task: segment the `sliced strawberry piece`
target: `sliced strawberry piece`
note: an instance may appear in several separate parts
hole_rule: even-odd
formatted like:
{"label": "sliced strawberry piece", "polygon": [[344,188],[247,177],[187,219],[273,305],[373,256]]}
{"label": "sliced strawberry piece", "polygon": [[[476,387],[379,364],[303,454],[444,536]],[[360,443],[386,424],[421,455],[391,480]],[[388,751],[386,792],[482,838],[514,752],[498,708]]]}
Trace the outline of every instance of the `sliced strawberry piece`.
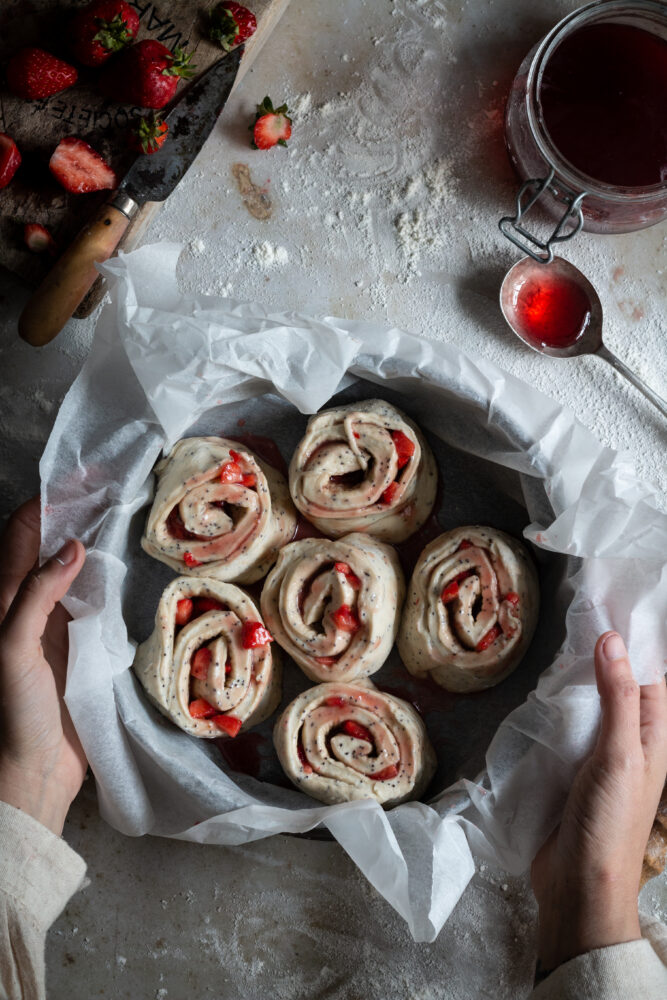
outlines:
{"label": "sliced strawberry piece", "polygon": [[464,540],[458,545],[457,551],[461,551],[473,547],[473,543],[468,540]]}
{"label": "sliced strawberry piece", "polygon": [[336,628],[342,631],[352,633],[356,632],[361,626],[360,622],[356,613],[349,605],[344,604],[331,614],[331,618]]}
{"label": "sliced strawberry piece", "polygon": [[313,773],[313,768],[309,763],[306,756],[304,749],[300,741],[297,745],[297,755],[300,762],[302,766],[304,773],[309,774]]}
{"label": "sliced strawberry piece", "polygon": [[454,579],[445,586],[441,594],[441,599],[444,604],[446,604],[454,600],[459,595],[459,585],[456,579]]}
{"label": "sliced strawberry piece", "polygon": [[183,559],[187,567],[194,568],[199,566],[203,564],[195,558],[190,551],[185,551],[183,555]]}
{"label": "sliced strawberry piece", "polygon": [[395,765],[390,765],[372,776],[373,780],[378,781],[383,781],[392,779],[398,776],[399,772],[399,768]]}
{"label": "sliced strawberry piece", "polygon": [[7,186],[13,177],[21,163],[21,156],[14,140],[7,133],[0,133],[0,188]]}
{"label": "sliced strawberry piece", "polygon": [[256,487],[257,482],[256,475],[252,473],[244,474],[243,473],[241,481],[243,486],[248,488],[252,488]]}
{"label": "sliced strawberry piece", "polygon": [[211,13],[208,37],[213,41],[219,43],[225,51],[229,51],[246,40],[254,34],[257,26],[255,15],[245,7],[231,0],[226,0],[216,7]]}
{"label": "sliced strawberry piece", "polygon": [[357,432],[353,432],[353,435],[355,439],[360,439],[361,435]]}
{"label": "sliced strawberry piece", "polygon": [[345,720],[342,725],[343,731],[348,735],[354,738],[362,740],[372,743],[373,739],[369,730],[365,727],[352,720]]}
{"label": "sliced strawberry piece", "polygon": [[232,671],[232,667],[231,660],[229,659],[228,658],[225,664],[225,673],[229,675]]}
{"label": "sliced strawberry piece", "polygon": [[341,562],[337,562],[333,565],[335,570],[345,576],[350,585],[356,590],[361,589],[361,581],[357,575],[352,570],[348,563]]}
{"label": "sliced strawberry piece", "polygon": [[69,136],[59,142],[49,162],[49,169],[58,182],[70,193],[86,193],[115,188],[118,183],[116,175],[103,158],[87,143],[80,138]]}
{"label": "sliced strawberry piece", "polygon": [[223,610],[223,606],[221,602],[212,598],[206,597],[198,597],[194,599],[194,608],[195,618],[209,611],[216,610]]}
{"label": "sliced strawberry piece", "polygon": [[24,241],[30,250],[37,253],[42,253],[46,252],[53,256],[57,251],[56,244],[48,230],[42,224],[36,223],[29,223],[24,226]]}
{"label": "sliced strawberry piece", "polygon": [[70,87],[76,82],[78,77],[77,70],[68,63],[39,48],[29,47],[20,50],[10,59],[6,71],[7,82],[13,93],[22,98],[32,100],[45,98]]}
{"label": "sliced strawberry piece", "polygon": [[520,600],[519,594],[515,592],[508,592],[503,599],[509,603],[514,606],[515,610],[518,607]]}
{"label": "sliced strawberry piece", "polygon": [[400,484],[394,481],[383,491],[381,498],[381,502],[387,505],[391,505],[394,501],[400,489]]}
{"label": "sliced strawberry piece", "polygon": [[204,698],[199,698],[190,702],[189,707],[189,712],[192,718],[200,719],[201,718],[205,719],[210,718],[216,714],[217,709],[209,703]]}
{"label": "sliced strawberry piece", "polygon": [[233,449],[230,449],[229,453],[232,461],[240,465],[243,460],[243,456],[237,451]]}
{"label": "sliced strawberry piece", "polygon": [[237,736],[242,726],[242,721],[235,717],[223,714],[213,716],[212,721],[228,735],[233,738]]}
{"label": "sliced strawberry piece", "polygon": [[244,649],[252,649],[273,642],[273,638],[263,624],[257,621],[247,621],[243,623],[242,634],[242,644]]}
{"label": "sliced strawberry piece", "polygon": [[275,109],[271,100],[267,95],[257,108],[254,125],[250,126],[253,133],[253,147],[259,149],[268,149],[278,145],[286,146],[287,142],[291,135],[292,120],[288,116],[288,109],[286,103]]}
{"label": "sliced strawberry piece", "polygon": [[348,703],[346,699],[341,696],[328,696],[324,701],[324,705],[331,707],[345,707]]}
{"label": "sliced strawberry piece", "polygon": [[176,625],[183,626],[189,621],[192,615],[193,607],[193,601],[188,598],[178,600],[175,618]]}
{"label": "sliced strawberry piece", "polygon": [[190,671],[192,676],[203,681],[207,679],[212,656],[210,649],[203,647],[195,652],[192,658]]}
{"label": "sliced strawberry piece", "polygon": [[241,483],[243,476],[240,465],[234,461],[228,461],[221,466],[219,478],[221,483]]}
{"label": "sliced strawberry piece", "polygon": [[481,652],[485,650],[495,642],[498,637],[502,635],[502,630],[499,624],[497,622],[480,640],[475,647],[477,652]]}
{"label": "sliced strawberry piece", "polygon": [[459,584],[465,579],[472,575],[475,571],[471,569],[458,574],[455,578],[456,582]]}
{"label": "sliced strawberry piece", "polygon": [[333,656],[314,656],[315,661],[321,665],[326,666],[333,666],[337,662],[337,658]]}
{"label": "sliced strawberry piece", "polygon": [[399,469],[403,468],[410,460],[414,454],[416,449],[415,443],[402,431],[392,431],[391,436],[397,452],[397,463]]}

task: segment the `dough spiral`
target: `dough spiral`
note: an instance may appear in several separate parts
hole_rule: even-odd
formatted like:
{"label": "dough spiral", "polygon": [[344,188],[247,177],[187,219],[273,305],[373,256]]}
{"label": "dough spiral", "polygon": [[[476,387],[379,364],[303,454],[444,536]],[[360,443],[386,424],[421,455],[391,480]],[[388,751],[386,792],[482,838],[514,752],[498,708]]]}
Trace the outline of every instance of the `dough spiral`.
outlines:
{"label": "dough spiral", "polygon": [[353,684],[327,683],[307,689],[288,706],[277,720],[274,731],[274,743],[282,766],[291,781],[300,789],[315,798],[330,804],[360,799],[371,798],[388,807],[423,794],[435,771],[436,759],[423,722],[413,707],[404,701],[378,690],[371,681],[364,679]]}
{"label": "dough spiral", "polygon": [[499,683],[517,666],[527,649],[536,626],[539,602],[537,576],[529,557],[520,543],[504,533],[487,527],[468,526],[444,533],[428,545],[421,554],[409,585],[397,643],[402,660],[409,671],[416,676],[430,675],[442,687],[455,692],[478,691]]}
{"label": "dough spiral", "polygon": [[435,501],[437,486],[437,472],[434,458],[419,428],[402,413],[383,400],[370,400],[325,411],[312,417],[291,461],[289,475],[290,493],[297,509],[324,533],[333,537],[339,537],[353,531],[363,531],[382,541],[397,543],[414,533],[427,519]]}
{"label": "dough spiral", "polygon": [[262,614],[272,635],[312,681],[348,681],[371,674],[380,668],[389,654],[395,639],[405,590],[403,575],[394,549],[365,535],[352,533],[337,541],[321,538],[312,538],[294,542],[284,547],[265,582],[261,597]]}
{"label": "dough spiral", "polygon": [[178,577],[163,592],[157,609],[155,628],[151,636],[137,648],[133,667],[151,702],[168,718],[186,732],[201,738],[232,736],[261,722],[275,711],[281,697],[280,664],[257,609],[246,593],[236,586],[205,577]]}
{"label": "dough spiral", "polygon": [[284,477],[247,448],[231,440],[213,437],[182,438],[156,469],[158,480],[156,493],[142,540],[142,546],[148,554],[186,575],[213,577],[220,580],[250,583],[262,578],[275,560],[279,549],[294,536],[296,517]]}

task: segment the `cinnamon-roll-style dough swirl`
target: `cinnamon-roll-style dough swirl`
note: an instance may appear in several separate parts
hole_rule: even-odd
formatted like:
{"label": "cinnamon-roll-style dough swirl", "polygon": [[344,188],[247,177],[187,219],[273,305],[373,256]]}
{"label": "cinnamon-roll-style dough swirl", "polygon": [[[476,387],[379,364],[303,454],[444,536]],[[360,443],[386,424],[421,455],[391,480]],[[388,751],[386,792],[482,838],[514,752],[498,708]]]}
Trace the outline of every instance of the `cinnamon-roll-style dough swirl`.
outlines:
{"label": "cinnamon-roll-style dough swirl", "polygon": [[414,533],[427,519],[435,501],[437,486],[437,470],[432,453],[418,427],[397,409],[382,400],[370,400],[325,411],[312,417],[291,461],[289,475],[290,492],[298,510],[325,534],[336,538],[353,531],[363,531],[382,541],[397,543]]}
{"label": "cinnamon-roll-style dough swirl", "polygon": [[380,668],[389,654],[395,639],[404,595],[404,581],[396,553],[392,548],[362,534],[354,533],[336,541],[322,538],[305,539],[285,545],[265,582],[261,597],[262,612],[268,628],[277,641],[313,681],[348,681],[371,674]]}
{"label": "cinnamon-roll-style dough swirl", "polygon": [[499,530],[470,525],[444,533],[428,545],[421,554],[409,585],[397,643],[400,655],[407,669],[416,676],[430,675],[442,687],[455,692],[479,691],[499,683],[517,666],[527,649],[536,626],[539,602],[537,575],[528,554],[519,542]]}
{"label": "cinnamon-roll-style dough swirl", "polygon": [[205,577],[178,577],[164,590],[158,606],[154,632],[137,650],[133,667],[151,702],[168,718],[186,732],[201,738],[232,736],[259,723],[275,711],[281,696],[279,659],[257,608],[247,594],[236,586]]}
{"label": "cinnamon-roll-style dough swirl", "polygon": [[209,437],[193,437],[179,441],[168,456],[155,467],[158,480],[155,498],[148,518],[142,544],[146,552],[183,574],[202,575],[225,581],[250,583],[262,578],[275,560],[279,549],[294,536],[296,516],[284,477],[243,445],[223,438]]}
{"label": "cinnamon-roll-style dough swirl", "polygon": [[405,701],[378,690],[370,680],[363,679],[352,683],[326,683],[307,689],[286,708],[277,720],[274,730],[274,743],[282,766],[289,778],[299,789],[324,802],[332,804],[371,797],[387,808],[408,799],[420,797],[435,772],[436,758],[423,722],[414,708]]}

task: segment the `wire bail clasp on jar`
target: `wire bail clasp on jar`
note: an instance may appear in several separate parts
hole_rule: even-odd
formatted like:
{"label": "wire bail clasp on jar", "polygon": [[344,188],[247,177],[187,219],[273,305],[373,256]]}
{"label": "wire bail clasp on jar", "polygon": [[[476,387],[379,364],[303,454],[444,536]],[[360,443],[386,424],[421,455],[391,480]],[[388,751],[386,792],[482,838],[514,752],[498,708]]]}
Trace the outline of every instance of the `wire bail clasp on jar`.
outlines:
{"label": "wire bail clasp on jar", "polygon": [[[503,217],[499,222],[499,227],[504,236],[525,253],[540,263],[549,264],[553,260],[554,252],[553,245],[567,241],[579,233],[584,223],[582,203],[588,192],[584,191],[577,195],[573,195],[567,203],[564,213],[546,242],[541,241],[520,224],[521,220],[532,208],[553,182],[555,171],[553,167],[546,178],[533,178],[525,181],[517,194],[515,215]],[[570,219],[575,224],[569,232],[563,232]],[[528,198],[524,205],[523,200],[526,194]]]}

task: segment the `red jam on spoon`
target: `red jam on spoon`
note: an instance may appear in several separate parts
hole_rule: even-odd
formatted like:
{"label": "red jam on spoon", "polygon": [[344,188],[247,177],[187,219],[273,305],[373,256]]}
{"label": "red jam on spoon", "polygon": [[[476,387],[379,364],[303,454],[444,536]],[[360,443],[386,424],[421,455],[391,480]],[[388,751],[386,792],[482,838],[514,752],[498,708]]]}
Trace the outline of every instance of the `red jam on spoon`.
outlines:
{"label": "red jam on spoon", "polygon": [[515,324],[524,338],[539,347],[566,348],[574,344],[585,332],[591,320],[591,303],[586,293],[579,284],[561,274],[553,274],[544,266],[529,274],[515,288],[513,298]]}

